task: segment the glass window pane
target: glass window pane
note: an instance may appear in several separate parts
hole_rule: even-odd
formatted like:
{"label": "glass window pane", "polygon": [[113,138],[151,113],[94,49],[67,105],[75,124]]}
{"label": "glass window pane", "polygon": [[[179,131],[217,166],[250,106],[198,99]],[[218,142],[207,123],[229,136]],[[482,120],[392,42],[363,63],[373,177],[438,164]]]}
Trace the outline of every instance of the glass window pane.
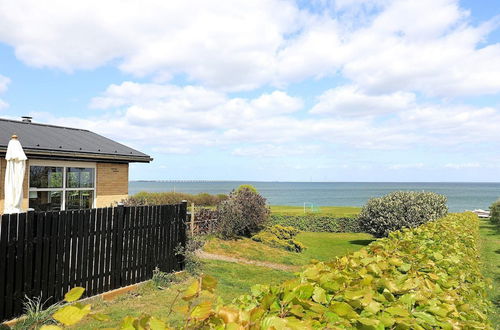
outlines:
{"label": "glass window pane", "polygon": [[30,166],[30,187],[35,188],[62,188],[63,184],[63,167],[39,166]]}
{"label": "glass window pane", "polygon": [[66,210],[79,209],[85,209],[92,208],[93,204],[93,197],[94,191],[78,190],[75,191],[66,191]]}
{"label": "glass window pane", "polygon": [[94,168],[81,168],[69,167],[66,171],[67,175],[66,188],[94,188]]}
{"label": "glass window pane", "polygon": [[36,211],[57,211],[61,210],[62,195],[62,191],[29,191],[29,207],[34,209]]}

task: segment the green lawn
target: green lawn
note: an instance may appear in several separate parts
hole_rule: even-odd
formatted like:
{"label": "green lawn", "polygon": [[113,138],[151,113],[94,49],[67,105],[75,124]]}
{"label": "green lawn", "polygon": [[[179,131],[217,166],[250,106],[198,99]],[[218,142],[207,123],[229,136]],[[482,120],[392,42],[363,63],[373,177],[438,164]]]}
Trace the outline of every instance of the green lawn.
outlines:
{"label": "green lawn", "polygon": [[254,260],[265,261],[290,265],[304,265],[309,263],[311,259],[326,261],[330,260],[337,256],[341,256],[360,249],[364,245],[368,244],[374,239],[371,235],[364,233],[324,233],[302,232],[295,238],[306,246],[306,250],[301,253],[290,252],[280,249],[270,247],[247,238],[226,241],[214,238],[208,241],[204,248],[206,252]]}
{"label": "green lawn", "polygon": [[483,271],[484,275],[492,280],[493,290],[488,290],[491,301],[492,300],[494,307],[490,317],[494,329],[500,329],[500,227],[491,224],[489,220],[482,220],[480,225],[481,245],[481,254],[483,265]]}
{"label": "green lawn", "polygon": [[[100,299],[94,299],[90,301],[93,310],[110,316],[111,322],[100,322],[87,318],[72,329],[91,329],[117,327],[122,319],[126,316],[139,316],[143,311],[158,318],[166,319],[179,325],[184,316],[174,311],[168,316],[170,308],[179,289],[185,289],[193,277],[188,277],[181,282],[169,288],[162,290],[155,288],[149,281],[138,289],[122,296],[110,302],[105,302]],[[277,284],[293,277],[293,273],[275,270],[257,266],[243,265],[221,261],[208,260],[203,262],[203,272],[217,278],[218,284],[215,293],[227,303],[241,295],[249,292],[251,287],[256,284]],[[176,308],[186,304],[182,299],[178,299],[175,304]]]}
{"label": "green lawn", "polygon": [[[358,215],[361,209],[360,207],[346,206],[321,206],[317,212],[312,212],[310,208],[306,208],[306,214],[312,214],[329,215],[337,217],[352,217]],[[272,214],[289,215],[304,215],[304,206],[292,206],[270,205]]]}
{"label": "green lawn", "polygon": [[[269,247],[263,244],[246,239],[242,239],[235,241],[223,241],[215,239],[208,242],[205,249],[209,252],[243,257],[245,258],[300,266],[308,263],[312,259],[325,261],[357,250],[372,241],[372,237],[368,234],[354,233],[312,233],[306,232],[298,235],[297,239],[305,244],[308,248],[302,253],[294,253]],[[100,299],[95,299],[90,302],[93,310],[110,316],[111,321],[102,323],[89,318],[73,329],[90,329],[112,327],[118,326],[121,319],[128,315],[137,316],[144,312],[160,318],[166,319],[173,301],[179,289],[184,289],[193,278],[184,276],[181,282],[163,290],[156,289],[150,281],[138,289],[120,297],[111,302],[105,302]],[[246,265],[222,261],[210,260],[204,260],[202,268],[203,272],[217,278],[218,282],[216,293],[226,303],[243,294],[248,293],[251,287],[256,284],[277,284],[283,281],[295,277],[292,272],[281,271],[253,265]],[[175,325],[179,325],[184,316],[174,311],[168,318]],[[175,304],[176,308],[186,304],[180,299]]]}

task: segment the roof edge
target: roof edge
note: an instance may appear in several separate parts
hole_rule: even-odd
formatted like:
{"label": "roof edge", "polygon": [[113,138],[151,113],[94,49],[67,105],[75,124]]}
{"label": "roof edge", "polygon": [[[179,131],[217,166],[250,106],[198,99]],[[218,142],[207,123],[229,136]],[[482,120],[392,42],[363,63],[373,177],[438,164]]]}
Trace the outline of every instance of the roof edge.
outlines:
{"label": "roof edge", "polygon": [[[29,156],[41,156],[45,158],[51,157],[56,158],[88,160],[89,161],[96,160],[107,161],[105,160],[116,161],[148,163],[154,160],[149,156],[138,156],[118,155],[99,153],[87,153],[71,152],[43,150],[36,150],[27,148],[23,151]],[[0,147],[0,153],[6,153],[6,148]]]}

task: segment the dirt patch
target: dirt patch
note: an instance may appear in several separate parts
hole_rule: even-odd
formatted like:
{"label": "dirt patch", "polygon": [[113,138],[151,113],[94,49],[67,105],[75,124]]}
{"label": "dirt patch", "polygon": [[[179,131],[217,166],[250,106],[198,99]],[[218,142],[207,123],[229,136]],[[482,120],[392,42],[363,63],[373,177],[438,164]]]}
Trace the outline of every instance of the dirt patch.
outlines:
{"label": "dirt patch", "polygon": [[210,253],[200,250],[196,251],[197,256],[203,259],[217,260],[242,264],[254,265],[279,270],[292,272],[300,270],[300,266],[294,266],[275,263],[263,261],[250,260],[248,259],[232,257],[224,255],[214,254]]}

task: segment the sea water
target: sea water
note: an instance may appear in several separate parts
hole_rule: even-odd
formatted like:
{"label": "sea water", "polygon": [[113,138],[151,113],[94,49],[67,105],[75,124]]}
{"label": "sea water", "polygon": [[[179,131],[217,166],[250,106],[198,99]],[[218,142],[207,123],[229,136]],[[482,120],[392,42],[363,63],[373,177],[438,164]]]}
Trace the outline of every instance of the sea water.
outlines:
{"label": "sea water", "polygon": [[175,191],[193,194],[204,192],[212,194],[227,194],[241,184],[252,184],[266,198],[271,205],[289,205],[302,206],[306,203],[311,203],[317,206],[363,206],[369,198],[381,196],[393,191],[430,191],[446,195],[448,199],[448,207],[451,212],[458,212],[480,208],[487,209],[495,201],[500,198],[500,183],[413,183],[355,182],[262,182],[235,181],[183,182],[170,181],[166,182],[148,181],[131,181],[129,187],[129,194],[134,194],[140,191],[159,192]]}

